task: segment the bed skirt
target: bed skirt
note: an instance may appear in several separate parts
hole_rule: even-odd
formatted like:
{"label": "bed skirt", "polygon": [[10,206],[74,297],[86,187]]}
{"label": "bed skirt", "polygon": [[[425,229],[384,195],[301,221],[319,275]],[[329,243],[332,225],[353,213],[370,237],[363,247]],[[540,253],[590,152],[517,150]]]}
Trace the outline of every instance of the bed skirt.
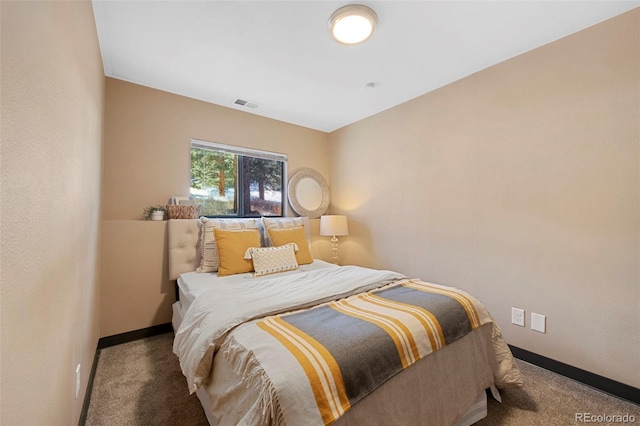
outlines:
{"label": "bed skirt", "polygon": [[[486,417],[488,413],[487,408],[487,395],[485,391],[481,391],[473,402],[461,417],[453,426],[468,426],[477,422]],[[211,426],[217,426],[217,420],[213,414],[211,406],[210,397],[203,386],[196,391],[196,394],[202,406],[207,419]],[[494,395],[499,391],[494,387],[492,387],[491,391]],[[367,423],[371,425],[376,423]]]}

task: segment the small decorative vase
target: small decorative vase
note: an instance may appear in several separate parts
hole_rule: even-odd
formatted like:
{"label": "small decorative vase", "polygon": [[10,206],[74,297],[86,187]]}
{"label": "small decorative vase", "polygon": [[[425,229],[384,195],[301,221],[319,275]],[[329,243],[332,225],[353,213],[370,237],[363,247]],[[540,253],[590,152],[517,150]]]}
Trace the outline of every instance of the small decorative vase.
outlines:
{"label": "small decorative vase", "polygon": [[151,220],[164,220],[164,211],[158,210],[151,212]]}

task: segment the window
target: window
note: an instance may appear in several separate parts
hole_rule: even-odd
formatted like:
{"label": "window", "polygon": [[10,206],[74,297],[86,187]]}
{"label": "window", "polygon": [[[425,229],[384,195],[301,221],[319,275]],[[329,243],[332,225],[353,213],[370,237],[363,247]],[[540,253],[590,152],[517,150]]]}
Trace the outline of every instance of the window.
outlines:
{"label": "window", "polygon": [[258,217],[263,216],[282,216],[286,199],[285,183],[287,155],[267,152],[196,140],[191,140],[191,196],[196,204],[201,206],[201,215],[206,216]]}

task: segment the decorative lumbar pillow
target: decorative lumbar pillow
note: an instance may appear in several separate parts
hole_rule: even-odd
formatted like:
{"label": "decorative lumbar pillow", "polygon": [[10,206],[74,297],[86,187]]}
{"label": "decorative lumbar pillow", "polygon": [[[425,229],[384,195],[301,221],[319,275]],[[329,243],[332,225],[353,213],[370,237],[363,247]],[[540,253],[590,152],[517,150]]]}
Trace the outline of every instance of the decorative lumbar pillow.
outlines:
{"label": "decorative lumbar pillow", "polygon": [[244,259],[244,255],[248,248],[260,246],[260,235],[258,229],[234,230],[227,230],[216,228],[213,229],[217,247],[218,255],[220,264],[218,270],[218,276],[224,276],[254,271],[251,259]]}
{"label": "decorative lumbar pillow", "polygon": [[260,276],[297,269],[299,265],[296,260],[295,253],[299,248],[295,243],[291,243],[278,247],[249,248],[245,253],[244,259],[252,259],[255,272],[254,276]]}
{"label": "decorative lumbar pillow", "polygon": [[218,271],[219,265],[218,249],[214,235],[214,229],[236,230],[249,229],[259,229],[259,220],[253,219],[232,220],[230,219],[215,219],[201,218],[202,228],[200,243],[202,258],[200,265],[196,270],[198,272],[214,272]]}
{"label": "decorative lumbar pillow", "polygon": [[280,229],[276,228],[269,228],[268,233],[273,246],[282,246],[289,243],[295,243],[299,248],[295,255],[299,265],[311,263],[314,260],[310,250],[306,238],[304,226],[298,226],[291,228],[284,228]]}

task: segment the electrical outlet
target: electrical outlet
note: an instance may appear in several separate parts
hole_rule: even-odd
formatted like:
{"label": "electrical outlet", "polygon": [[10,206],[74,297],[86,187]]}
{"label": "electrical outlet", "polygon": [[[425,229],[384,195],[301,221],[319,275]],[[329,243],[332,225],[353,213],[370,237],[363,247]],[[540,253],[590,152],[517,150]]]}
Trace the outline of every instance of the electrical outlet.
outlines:
{"label": "electrical outlet", "polygon": [[539,314],[535,313],[531,313],[531,329],[542,333],[546,333],[546,316],[544,315]]}
{"label": "electrical outlet", "polygon": [[79,395],[80,391],[81,375],[81,364],[78,364],[75,371],[75,398],[77,399]]}
{"label": "electrical outlet", "polygon": [[511,322],[516,325],[524,327],[525,325],[525,313],[523,309],[512,307],[511,318]]}

